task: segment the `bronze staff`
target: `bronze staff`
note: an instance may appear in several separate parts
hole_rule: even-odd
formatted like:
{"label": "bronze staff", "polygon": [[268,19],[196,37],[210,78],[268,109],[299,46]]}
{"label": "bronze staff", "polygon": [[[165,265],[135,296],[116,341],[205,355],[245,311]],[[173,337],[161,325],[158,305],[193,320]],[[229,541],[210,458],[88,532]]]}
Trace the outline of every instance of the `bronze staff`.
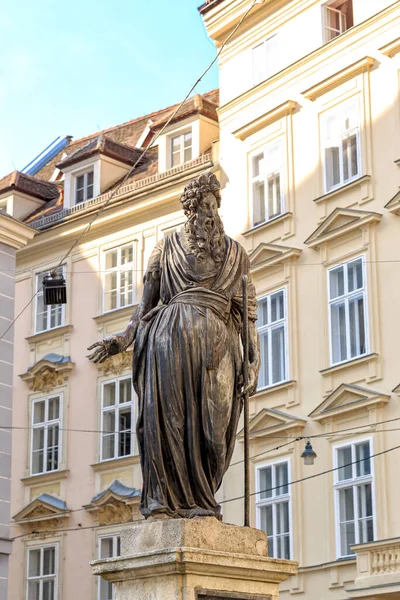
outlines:
{"label": "bronze staff", "polygon": [[248,379],[249,346],[248,339],[248,303],[247,290],[248,276],[244,275],[242,278],[243,302],[243,334],[242,338],[243,344],[243,388],[244,442],[244,522],[244,526],[250,527],[250,479],[249,456],[249,406]]}

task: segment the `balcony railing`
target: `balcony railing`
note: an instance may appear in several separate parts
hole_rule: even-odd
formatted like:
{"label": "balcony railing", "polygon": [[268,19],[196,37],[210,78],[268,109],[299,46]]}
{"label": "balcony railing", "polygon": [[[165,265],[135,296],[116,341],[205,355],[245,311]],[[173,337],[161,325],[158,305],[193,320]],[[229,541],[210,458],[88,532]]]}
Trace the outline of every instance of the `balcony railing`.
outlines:
{"label": "balcony railing", "polygon": [[[352,548],[356,554],[357,564],[357,574],[354,583],[345,590],[350,598],[356,598],[367,597],[370,595],[375,597],[377,593],[377,588],[381,588],[385,590],[385,595],[396,594],[400,593],[400,538],[394,538],[353,546]],[[373,588],[373,591],[369,594],[369,588]]]}
{"label": "balcony railing", "polygon": [[[192,160],[167,171],[155,174],[151,176],[135,181],[120,188],[115,195],[115,199],[128,193],[133,193],[138,190],[142,190],[153,185],[158,183],[195,168],[212,162],[211,154],[204,154]],[[32,227],[39,230],[58,223],[75,214],[84,212],[107,201],[114,193],[112,189],[111,191],[66,209],[64,209],[52,215],[42,217],[30,223]]]}

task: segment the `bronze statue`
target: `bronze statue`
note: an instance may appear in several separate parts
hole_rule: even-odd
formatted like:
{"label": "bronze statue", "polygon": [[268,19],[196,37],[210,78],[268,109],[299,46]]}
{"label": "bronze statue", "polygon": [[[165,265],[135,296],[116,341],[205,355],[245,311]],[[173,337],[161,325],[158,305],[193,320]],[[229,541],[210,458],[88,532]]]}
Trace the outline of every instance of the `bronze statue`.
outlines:
{"label": "bronze statue", "polygon": [[[218,181],[214,174],[207,173],[191,181],[185,188],[181,201],[187,220],[184,231],[166,235],[156,246],[150,258],[145,276],[142,300],[135,310],[124,334],[93,344],[88,350],[97,349],[88,357],[94,362],[102,362],[110,356],[126,349],[134,342],[132,383],[139,398],[137,433],[143,479],[141,511],[145,518],[162,516],[192,518],[198,516],[220,516],[220,507],[216,502],[214,496],[229,465],[234,447],[243,394],[241,331],[243,314],[242,277],[249,274],[249,262],[246,252],[239,243],[226,236],[218,212],[221,200]],[[258,333],[255,326],[257,304],[254,287],[249,280],[248,293],[249,352],[249,383],[245,392],[255,393],[260,362]]]}

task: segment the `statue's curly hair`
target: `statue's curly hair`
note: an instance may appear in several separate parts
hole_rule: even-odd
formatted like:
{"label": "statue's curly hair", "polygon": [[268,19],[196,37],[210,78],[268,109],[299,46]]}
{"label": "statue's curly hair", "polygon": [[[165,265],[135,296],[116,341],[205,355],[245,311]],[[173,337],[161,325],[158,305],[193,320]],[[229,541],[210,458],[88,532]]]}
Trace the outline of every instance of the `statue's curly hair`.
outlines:
{"label": "statue's curly hair", "polygon": [[220,208],[221,203],[220,184],[216,176],[211,172],[207,172],[196,178],[191,180],[185,188],[180,200],[185,214],[188,217],[195,213],[199,204],[205,195],[210,192],[215,196],[218,208]]}

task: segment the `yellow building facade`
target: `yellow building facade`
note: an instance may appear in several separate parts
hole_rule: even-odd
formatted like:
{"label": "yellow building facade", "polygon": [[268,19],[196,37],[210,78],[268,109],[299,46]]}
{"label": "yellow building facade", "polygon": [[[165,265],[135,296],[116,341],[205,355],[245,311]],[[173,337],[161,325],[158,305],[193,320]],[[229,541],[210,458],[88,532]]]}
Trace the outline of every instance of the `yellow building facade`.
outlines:
{"label": "yellow building facade", "polygon": [[[300,574],[281,586],[282,599],[297,595],[312,599],[400,598],[400,521],[398,515],[400,491],[396,478],[399,455],[399,375],[396,349],[400,326],[396,308],[399,295],[399,143],[400,3],[382,0],[323,1],[306,0],[250,2],[242,0],[213,0],[199,7],[207,30],[219,49],[237,26],[219,56],[220,90],[220,169],[224,187],[222,209],[227,233],[239,239],[248,250],[258,297],[262,364],[258,391],[250,400],[251,490],[251,523],[267,530],[270,555],[298,560]],[[223,484],[224,521],[243,523],[243,432],[239,432],[236,453]],[[313,466],[305,466],[301,456],[308,437],[317,456]]]}

